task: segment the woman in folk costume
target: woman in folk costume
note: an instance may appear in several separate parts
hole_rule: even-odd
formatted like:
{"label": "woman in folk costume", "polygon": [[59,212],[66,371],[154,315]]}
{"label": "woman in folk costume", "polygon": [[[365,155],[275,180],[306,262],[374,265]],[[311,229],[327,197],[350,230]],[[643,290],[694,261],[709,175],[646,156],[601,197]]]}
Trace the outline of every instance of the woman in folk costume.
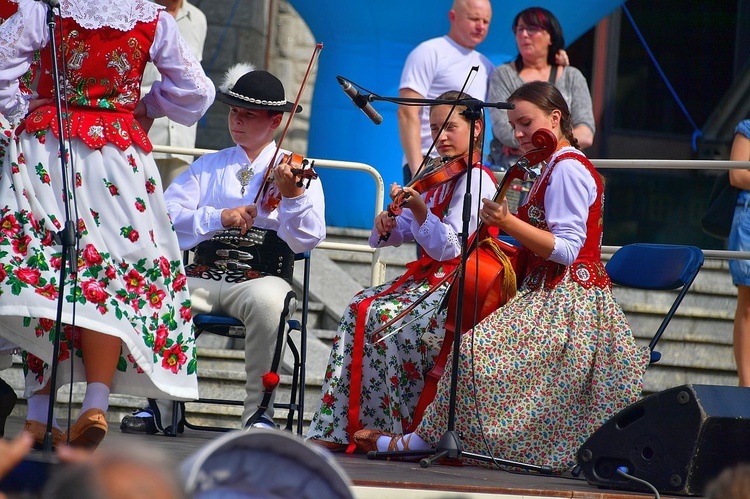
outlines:
{"label": "woman in folk costume", "polygon": [[[509,212],[507,202],[483,201],[482,220],[519,240],[528,256],[527,273],[517,295],[463,336],[458,365],[455,422],[465,451],[563,471],[575,465],[575,452],[601,424],[641,396],[642,378],[649,361],[649,348],[636,345],[624,313],[613,298],[610,281],[600,259],[602,233],[603,181],[590,162],[578,149],[572,130],[571,116],[562,94],[550,83],[537,81],[524,84],[511,94],[508,100],[516,105],[507,114],[516,138],[526,153],[534,147],[530,141],[533,133],[543,127],[555,133],[559,144],[531,188],[528,198],[515,216]],[[452,361],[439,383],[437,395],[415,432],[403,436],[368,430],[357,432],[354,437],[360,450],[424,450],[436,445],[447,429]]]}
{"label": "woman in folk costume", "polygon": [[[463,202],[468,174],[464,171],[450,181],[421,193],[408,186],[402,190],[408,196],[402,214],[395,218],[385,211],[377,215],[369,241],[371,247],[396,246],[415,240],[424,250],[420,259],[407,265],[408,269],[404,275],[388,283],[364,290],[355,296],[343,315],[326,370],[320,404],[312,420],[308,438],[334,451],[345,450],[352,443],[351,436],[357,429],[365,427],[399,432],[410,425],[424,384],[425,373],[430,370],[442,344],[446,312],[440,305],[451,282],[446,281],[436,287],[440,280],[458,266],[460,258]],[[444,157],[453,157],[465,162],[471,145],[475,164],[470,178],[474,204],[469,225],[470,234],[477,230],[479,199],[493,196],[496,188],[491,173],[480,165],[484,120],[474,122],[474,143],[470,144],[470,121],[462,114],[466,106],[435,105],[430,108],[430,123],[437,150]],[[420,304],[381,334],[373,335],[383,323],[393,318],[426,293],[431,293]],[[468,95],[453,91],[440,95],[439,100],[466,99]],[[390,194],[394,200],[403,188],[393,183]]]}
{"label": "woman in folk costume", "polygon": [[[0,438],[4,435],[5,422],[16,403],[17,397],[13,388],[0,378]],[[10,141],[13,135],[13,128],[4,115],[0,112],[0,165],[4,159]],[[0,371],[10,368],[13,362],[13,354],[17,353],[18,349],[16,345],[1,337],[0,338]],[[34,93],[29,87],[29,83],[34,80],[35,70],[39,63],[35,53],[35,60],[30,69],[20,78],[19,88],[22,93],[30,96]],[[12,0],[0,0],[0,24],[15,14],[18,8],[18,4]]]}
{"label": "woman in folk costume", "polygon": [[[60,169],[59,140],[45,2],[19,0],[18,12],[0,27],[0,111],[18,126],[17,138],[10,143],[3,166],[0,188],[5,193],[0,205],[0,335],[22,348],[29,410],[25,427],[41,444],[52,387],[49,383],[58,300],[62,300],[62,331],[59,357],[58,386],[68,381],[72,369],[76,380],[88,382],[80,415],[67,434],[71,445],[96,447],[106,435],[109,390],[154,397],[197,399],[195,349],[191,326],[190,301],[177,240],[163,201],[162,189],[146,133],[152,119],[165,115],[188,126],[199,119],[212,102],[216,90],[179,34],[174,19],[148,0],[61,0],[57,46],[67,68],[65,86],[61,89],[69,140],[67,172]],[[66,272],[66,283],[59,297],[61,247],[57,236],[65,224],[67,208],[62,194],[62,174],[67,175],[70,216],[77,230],[77,273]],[[36,49],[42,49],[38,99],[25,99],[16,80],[28,70]],[[164,77],[143,100],[138,101],[143,66],[151,59]],[[53,444],[60,445],[67,437],[53,420]]]}

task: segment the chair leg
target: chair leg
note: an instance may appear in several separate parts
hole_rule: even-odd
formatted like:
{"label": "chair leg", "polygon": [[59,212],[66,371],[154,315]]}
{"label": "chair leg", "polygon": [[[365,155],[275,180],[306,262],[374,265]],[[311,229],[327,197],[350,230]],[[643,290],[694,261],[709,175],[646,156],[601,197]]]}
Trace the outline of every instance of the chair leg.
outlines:
{"label": "chair leg", "polygon": [[288,346],[293,355],[294,360],[293,365],[292,386],[291,386],[289,402],[289,411],[287,417],[287,422],[285,429],[292,431],[294,423],[295,413],[297,413],[297,417],[299,420],[299,410],[296,401],[297,400],[298,380],[300,365],[300,355],[296,346],[289,335],[287,341]]}

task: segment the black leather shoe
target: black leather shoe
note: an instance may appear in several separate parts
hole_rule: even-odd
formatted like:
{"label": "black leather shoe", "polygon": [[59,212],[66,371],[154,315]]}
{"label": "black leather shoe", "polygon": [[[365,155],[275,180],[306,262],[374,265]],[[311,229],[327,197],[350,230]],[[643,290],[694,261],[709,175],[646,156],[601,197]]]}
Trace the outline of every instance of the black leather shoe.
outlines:
{"label": "black leather shoe", "polygon": [[126,416],[122,419],[120,427],[121,431],[125,433],[143,434],[152,435],[160,432],[167,436],[173,437],[180,433],[184,433],[184,403],[177,404],[178,416],[177,431],[174,430],[172,424],[165,427],[160,423],[165,423],[162,418],[155,400],[149,398],[149,405],[140,409],[135,410],[131,416]]}
{"label": "black leather shoe", "polygon": [[4,429],[7,417],[10,415],[17,401],[17,396],[12,388],[5,381],[0,378],[0,438],[4,436]]}
{"label": "black leather shoe", "polygon": [[152,435],[158,433],[151,408],[147,406],[143,408],[134,410],[132,415],[125,416],[121,422],[120,428],[122,432],[127,433]]}

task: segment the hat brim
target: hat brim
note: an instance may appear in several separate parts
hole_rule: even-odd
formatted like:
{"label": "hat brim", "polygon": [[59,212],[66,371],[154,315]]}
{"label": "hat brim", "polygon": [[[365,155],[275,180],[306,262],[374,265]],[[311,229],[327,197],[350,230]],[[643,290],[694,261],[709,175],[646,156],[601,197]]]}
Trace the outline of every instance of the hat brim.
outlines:
{"label": "hat brim", "polygon": [[[281,112],[291,112],[294,108],[294,102],[287,102],[281,106],[273,106],[253,103],[237,98],[220,91],[216,92],[216,99],[231,106],[250,109],[257,109]],[[295,112],[298,113],[302,111],[302,106],[298,105]]]}

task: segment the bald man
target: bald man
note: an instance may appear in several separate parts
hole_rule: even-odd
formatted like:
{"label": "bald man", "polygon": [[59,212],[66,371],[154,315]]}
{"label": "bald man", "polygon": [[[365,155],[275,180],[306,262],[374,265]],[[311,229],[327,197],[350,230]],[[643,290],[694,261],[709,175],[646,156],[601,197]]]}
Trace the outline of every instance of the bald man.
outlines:
{"label": "bald man", "polygon": [[[446,35],[421,42],[408,56],[402,72],[399,89],[399,97],[433,99],[450,90],[461,90],[473,66],[479,66],[479,72],[474,74],[464,91],[476,99],[485,100],[489,76],[494,68],[490,60],[474,49],[487,37],[492,14],[490,0],[455,0],[448,14],[450,29]],[[404,154],[404,184],[407,184],[419,167],[432,142],[427,107],[400,105],[397,112],[400,138]],[[431,155],[438,156],[434,150]]]}

